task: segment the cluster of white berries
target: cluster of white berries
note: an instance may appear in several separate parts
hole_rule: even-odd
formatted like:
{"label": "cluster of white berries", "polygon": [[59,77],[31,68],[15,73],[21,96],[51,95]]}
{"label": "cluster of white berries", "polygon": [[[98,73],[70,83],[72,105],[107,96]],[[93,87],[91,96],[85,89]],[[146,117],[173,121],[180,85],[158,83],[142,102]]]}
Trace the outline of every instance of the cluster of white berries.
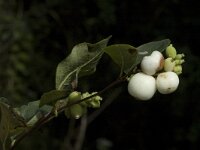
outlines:
{"label": "cluster of white berries", "polygon": [[158,51],[153,51],[151,55],[149,56],[145,56],[141,62],[141,70],[142,72],[137,73],[130,77],[128,86],[128,90],[129,94],[136,98],[140,100],[148,100],[152,98],[156,91],[157,90],[162,94],[168,94],[174,92],[178,87],[179,83],[179,79],[178,75],[182,73],[182,64],[184,61],[183,56],[184,58],[184,54],[177,54],[176,49],[170,44],[166,49],[166,54],[167,58],[165,59],[164,60],[163,54]]}

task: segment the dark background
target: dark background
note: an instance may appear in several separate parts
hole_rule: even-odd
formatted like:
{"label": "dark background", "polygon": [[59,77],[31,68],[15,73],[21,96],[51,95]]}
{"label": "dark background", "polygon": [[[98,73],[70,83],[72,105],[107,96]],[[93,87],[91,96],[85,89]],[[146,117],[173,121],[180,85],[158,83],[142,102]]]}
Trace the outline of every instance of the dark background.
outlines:
{"label": "dark background", "polygon": [[[137,46],[151,41],[169,38],[180,53],[185,53],[186,57],[186,62],[183,66],[183,73],[180,77],[180,85],[178,89],[175,93],[168,95],[162,95],[157,92],[152,100],[145,102],[138,101],[127,94],[127,84],[123,84],[119,87],[120,93],[114,93],[115,99],[111,105],[93,122],[88,127],[83,150],[90,150],[97,149],[98,145],[105,145],[113,144],[110,149],[131,150],[180,150],[184,149],[191,150],[198,150],[200,147],[200,102],[199,98],[200,88],[199,34],[200,22],[199,4],[197,0],[151,0],[147,1],[143,0],[136,1],[132,0],[60,0],[0,0],[0,96],[6,97],[16,105],[20,105],[35,100],[39,99],[43,92],[54,89],[55,72],[57,64],[69,53],[74,45],[84,41],[94,43],[110,35],[113,36],[109,44],[116,43],[125,43]],[[32,134],[21,143],[18,148],[20,150],[47,150],[60,149],[67,132],[68,121],[63,114],[36,132]],[[97,68],[97,72],[88,78],[84,78],[80,83],[80,90],[98,91],[116,79],[119,70],[111,61],[107,56],[104,56]],[[109,91],[103,95],[106,98],[113,97]],[[109,148],[104,149],[100,148],[98,150],[108,150]]]}

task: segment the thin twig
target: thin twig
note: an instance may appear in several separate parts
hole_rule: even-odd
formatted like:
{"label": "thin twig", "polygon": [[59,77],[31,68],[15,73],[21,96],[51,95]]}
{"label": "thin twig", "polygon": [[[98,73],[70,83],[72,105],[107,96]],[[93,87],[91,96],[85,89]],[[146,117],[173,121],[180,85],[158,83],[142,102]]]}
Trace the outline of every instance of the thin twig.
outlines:
{"label": "thin twig", "polygon": [[121,89],[117,88],[116,90],[115,88],[111,95],[109,95],[109,96],[101,106],[100,108],[89,115],[88,118],[87,124],[89,125],[91,123],[106,109],[114,100],[114,99],[119,95],[115,93],[120,93]]}
{"label": "thin twig", "polygon": [[81,119],[81,121],[79,129],[79,133],[77,137],[76,144],[75,142],[74,150],[81,150],[84,140],[87,127],[87,116],[83,116]]}
{"label": "thin twig", "polygon": [[24,131],[19,137],[20,138],[16,139],[15,143],[11,146],[10,150],[14,150],[15,148],[23,139],[34,131],[41,127],[44,123],[45,122],[53,115],[55,115],[51,113],[53,112],[51,112],[49,113],[44,117],[39,120],[34,126],[29,129]]}
{"label": "thin twig", "polygon": [[71,138],[72,139],[75,128],[75,126],[74,128],[76,120],[74,119],[70,119],[69,126],[68,128],[67,135],[64,140],[63,145],[61,149],[62,150],[72,150],[72,146],[73,147],[71,142]]}
{"label": "thin twig", "polygon": [[[17,145],[27,136],[37,129],[39,128],[47,122],[51,120],[56,117],[54,113],[52,112],[49,113],[44,117],[39,120],[33,127],[28,130],[27,130],[22,134],[20,135],[18,139],[16,139],[16,142],[11,146],[10,150],[14,150]],[[58,111],[58,113],[59,113],[63,112],[66,108],[71,107],[73,105],[80,103],[89,99],[95,96],[103,94],[105,92],[118,84],[122,83],[122,82],[126,81],[126,79],[127,75],[124,76],[116,80],[110,84],[102,90],[99,92],[95,94],[75,102],[69,103],[65,106],[61,107]]]}

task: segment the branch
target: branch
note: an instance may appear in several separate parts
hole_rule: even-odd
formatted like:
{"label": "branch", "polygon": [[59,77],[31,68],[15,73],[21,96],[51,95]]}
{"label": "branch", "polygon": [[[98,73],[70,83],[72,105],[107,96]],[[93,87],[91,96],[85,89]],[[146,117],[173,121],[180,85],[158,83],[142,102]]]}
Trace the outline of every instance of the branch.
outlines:
{"label": "branch", "polygon": [[106,101],[101,105],[101,107],[89,115],[88,118],[87,124],[89,125],[90,124],[105,110],[114,100],[118,95],[119,94],[116,94],[121,92],[121,88],[116,88],[118,89],[114,89],[107,99],[108,100],[104,100]]}
{"label": "branch", "polygon": [[[41,127],[42,126],[47,122],[51,120],[56,117],[55,113],[51,112],[49,113],[44,117],[39,120],[33,127],[26,131],[17,138],[15,142],[11,147],[10,150],[14,150],[15,148],[23,139],[34,131]],[[120,78],[119,78],[110,84],[102,90],[97,93],[85,98],[75,102],[70,103],[62,107],[58,110],[58,114],[59,113],[63,112],[66,108],[71,107],[73,105],[78,104],[89,99],[98,95],[100,95],[104,93],[108,90],[117,85],[125,81],[126,81],[126,79],[127,75],[124,76]]]}
{"label": "branch", "polygon": [[83,144],[84,139],[87,127],[87,116],[83,116],[81,119],[80,127],[79,128],[79,132],[76,142],[74,146],[74,150],[81,150],[81,148]]}
{"label": "branch", "polygon": [[63,146],[62,144],[61,150],[68,150],[66,149],[72,150],[73,149],[72,146],[73,148],[71,141],[72,138],[74,133],[75,127],[74,128],[76,120],[74,119],[70,119],[69,123],[68,132],[67,130],[67,135],[64,139]]}

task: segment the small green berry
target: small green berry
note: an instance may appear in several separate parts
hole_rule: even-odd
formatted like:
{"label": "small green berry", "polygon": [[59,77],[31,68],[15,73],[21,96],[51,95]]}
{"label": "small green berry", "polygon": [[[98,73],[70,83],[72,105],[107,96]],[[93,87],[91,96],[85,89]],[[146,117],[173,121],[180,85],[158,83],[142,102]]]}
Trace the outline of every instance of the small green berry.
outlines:
{"label": "small green berry", "polygon": [[76,91],[72,91],[74,92],[70,93],[69,97],[68,95],[68,100],[69,102],[73,102],[77,101],[81,99],[81,93]]}
{"label": "small green berry", "polygon": [[182,66],[180,65],[178,65],[174,67],[173,71],[178,75],[180,75],[182,72]]}
{"label": "small green berry", "polygon": [[87,92],[86,92],[81,95],[81,99],[83,99],[90,96],[91,95]]}
{"label": "small green berry", "polygon": [[[99,108],[100,106],[100,102],[102,99],[102,97],[101,97],[97,95],[97,96],[92,97],[88,99],[87,100],[80,103],[82,105],[86,107]],[[91,94],[87,92],[86,92],[82,94],[82,99],[92,96],[93,95],[98,93],[96,92],[92,92]]]}
{"label": "small green berry", "polygon": [[99,108],[100,106],[100,101],[93,101],[95,100],[91,101],[89,104],[89,107],[95,108]]}
{"label": "small green berry", "polygon": [[95,101],[101,101],[102,99],[102,97],[98,96],[96,96],[94,97]]}
{"label": "small green berry", "polygon": [[186,56],[183,54],[177,54],[175,58],[176,60],[180,60],[184,57]]}
{"label": "small green berry", "polygon": [[186,61],[183,59],[177,59],[176,61],[175,59],[175,64],[178,65],[180,65],[184,63]]}
{"label": "small green berry", "polygon": [[165,58],[164,65],[164,71],[173,71],[173,69],[175,66],[175,60],[174,62],[172,58],[167,58],[166,60]]}
{"label": "small green berry", "polygon": [[65,115],[69,118],[71,118],[78,119],[84,115],[85,111],[84,112],[85,107],[84,107],[79,104],[74,104],[76,105],[73,105],[70,107],[66,109],[65,110]]}
{"label": "small green berry", "polygon": [[170,44],[166,49],[166,56],[174,59],[175,58],[177,53],[175,48],[174,48],[172,44]]}

